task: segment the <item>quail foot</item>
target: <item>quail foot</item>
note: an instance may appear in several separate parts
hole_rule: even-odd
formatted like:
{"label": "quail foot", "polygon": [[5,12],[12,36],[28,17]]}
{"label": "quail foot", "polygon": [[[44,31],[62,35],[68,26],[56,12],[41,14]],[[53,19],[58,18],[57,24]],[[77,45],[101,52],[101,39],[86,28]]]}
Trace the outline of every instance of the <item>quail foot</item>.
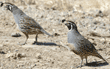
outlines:
{"label": "quail foot", "polygon": [[16,6],[15,5],[11,3],[6,2],[3,4],[6,4],[5,8],[10,11],[13,15],[18,28],[19,28],[20,31],[25,34],[26,38],[26,39],[24,43],[22,45],[26,44],[27,41],[29,37],[28,35],[35,34],[36,34],[35,41],[36,39],[35,43],[36,41],[36,45],[38,42],[37,41],[38,33],[39,34],[46,34],[50,36],[53,36],[51,35],[44,30],[35,20],[27,15],[21,10]]}
{"label": "quail foot", "polygon": [[67,20],[62,20],[62,23],[63,21],[69,30],[68,35],[68,41],[69,45],[73,46],[74,47],[70,50],[72,51],[76,54],[80,56],[81,60],[81,62],[79,66],[77,67],[82,67],[82,63],[84,58],[86,59],[86,65],[87,63],[87,57],[91,55],[91,56],[95,56],[103,60],[107,63],[107,62],[97,51],[93,44],[88,40],[83,37],[78,31],[76,24],[74,22]]}

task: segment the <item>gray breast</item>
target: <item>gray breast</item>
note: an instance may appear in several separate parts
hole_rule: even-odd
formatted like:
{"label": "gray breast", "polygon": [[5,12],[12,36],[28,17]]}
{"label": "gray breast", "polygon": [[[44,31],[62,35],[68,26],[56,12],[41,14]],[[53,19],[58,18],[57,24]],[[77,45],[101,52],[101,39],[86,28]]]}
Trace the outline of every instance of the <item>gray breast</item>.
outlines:
{"label": "gray breast", "polygon": [[71,29],[68,33],[68,43],[75,43],[75,42],[77,39],[77,35],[76,31],[72,30]]}

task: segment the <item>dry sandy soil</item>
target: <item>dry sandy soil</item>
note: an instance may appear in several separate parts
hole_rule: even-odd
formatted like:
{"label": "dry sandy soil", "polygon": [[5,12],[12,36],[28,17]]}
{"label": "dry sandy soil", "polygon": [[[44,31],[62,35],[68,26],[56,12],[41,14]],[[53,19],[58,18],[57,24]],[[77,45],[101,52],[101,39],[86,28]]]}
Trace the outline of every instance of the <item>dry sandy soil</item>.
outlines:
{"label": "dry sandy soil", "polygon": [[[0,69],[70,69],[79,65],[81,60],[79,56],[70,51],[65,47],[62,45],[67,45],[67,34],[68,30],[66,26],[61,22],[63,18],[70,20],[75,21],[78,27],[79,32],[86,38],[92,42],[96,48],[99,53],[106,59],[109,64],[110,62],[110,17],[109,13],[99,10],[100,8],[93,10],[91,10],[87,12],[81,9],[81,6],[76,8],[78,10],[71,10],[71,6],[66,8],[66,10],[64,9],[58,8],[59,3],[56,3],[57,0],[55,0],[57,7],[55,6],[51,6],[46,4],[46,7],[44,4],[39,6],[37,2],[33,0],[25,0],[26,3],[27,1],[28,6],[26,5],[22,5],[25,3],[19,2],[15,2],[20,0],[9,0],[10,2],[15,4],[21,9],[28,15],[33,18],[49,33],[54,35],[54,37],[50,37],[44,34],[45,35],[39,35],[38,40],[40,42],[45,43],[42,45],[35,45],[31,44],[33,43],[35,39],[35,35],[30,35],[26,45],[20,45],[17,43],[22,43],[24,42],[26,37],[16,28],[16,25],[13,16],[11,12],[3,9],[3,7],[0,7]],[[88,59],[89,64],[85,66],[85,59],[83,63],[84,66],[81,68],[77,68],[80,69],[110,69],[110,65],[105,64],[102,60],[96,57],[90,56]],[[21,37],[13,37],[10,35],[14,33],[20,33],[21,35]],[[76,3],[80,4],[80,1],[81,0],[77,0]],[[48,3],[53,3],[53,0],[49,0],[50,2]],[[100,5],[99,0],[96,0]],[[70,10],[67,9],[68,8],[70,8]],[[65,5],[69,6],[68,4]],[[85,5],[84,8],[86,9]],[[38,1],[40,4],[39,0]],[[4,0],[0,0],[2,1]],[[42,1],[44,0],[40,0]],[[108,0],[104,0],[106,1]]]}

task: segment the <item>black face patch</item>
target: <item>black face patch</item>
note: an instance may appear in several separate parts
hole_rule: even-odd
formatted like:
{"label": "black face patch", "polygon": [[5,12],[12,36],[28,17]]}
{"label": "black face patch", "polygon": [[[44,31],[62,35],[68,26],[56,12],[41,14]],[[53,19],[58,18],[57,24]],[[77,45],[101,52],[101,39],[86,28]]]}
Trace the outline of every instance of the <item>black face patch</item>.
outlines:
{"label": "black face patch", "polygon": [[12,12],[12,6],[10,5],[6,5],[7,10],[8,10]]}
{"label": "black face patch", "polygon": [[70,31],[71,28],[71,23],[66,23],[65,25],[67,26]]}
{"label": "black face patch", "polygon": [[8,10],[10,10],[9,6],[11,5],[7,5],[4,7]]}
{"label": "black face patch", "polygon": [[71,27],[72,26],[67,26],[70,31]]}
{"label": "black face patch", "polygon": [[67,26],[69,30],[72,29],[77,30],[77,27],[75,23],[70,21],[68,21],[65,25]]}

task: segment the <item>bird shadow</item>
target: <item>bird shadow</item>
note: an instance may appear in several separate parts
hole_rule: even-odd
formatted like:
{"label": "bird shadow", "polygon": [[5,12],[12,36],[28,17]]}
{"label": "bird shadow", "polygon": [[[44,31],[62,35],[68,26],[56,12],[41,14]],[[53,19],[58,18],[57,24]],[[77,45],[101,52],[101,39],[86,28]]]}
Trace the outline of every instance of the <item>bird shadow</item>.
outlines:
{"label": "bird shadow", "polygon": [[98,67],[108,65],[110,63],[104,62],[99,61],[97,62],[93,62],[85,64],[85,66]]}
{"label": "bird shadow", "polygon": [[49,42],[39,42],[35,43],[34,41],[33,45],[40,45],[51,46],[59,46],[55,43]]}

